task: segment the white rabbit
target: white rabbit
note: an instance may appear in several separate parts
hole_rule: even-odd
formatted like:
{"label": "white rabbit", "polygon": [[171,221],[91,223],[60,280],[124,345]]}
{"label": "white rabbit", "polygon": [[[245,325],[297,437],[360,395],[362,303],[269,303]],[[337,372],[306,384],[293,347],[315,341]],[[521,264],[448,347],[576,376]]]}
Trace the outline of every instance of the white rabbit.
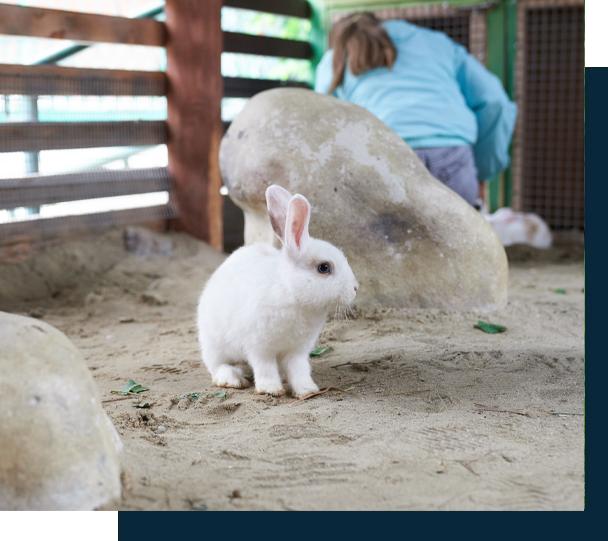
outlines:
{"label": "white rabbit", "polygon": [[266,201],[272,227],[283,246],[279,249],[269,244],[257,243],[238,249],[223,262],[209,279],[200,297],[198,308],[198,329],[203,361],[217,386],[241,388],[250,384],[245,377],[243,362],[249,363],[253,371],[256,392],[277,395],[284,394],[282,375],[286,378],[294,396],[302,396],[319,390],[312,378],[309,356],[324,325],[329,311],[338,304],[349,305],[354,301],[358,284],[344,254],[330,243],[310,237],[308,231],[311,208],[306,198],[299,194],[293,195],[276,184],[266,189]]}
{"label": "white rabbit", "polygon": [[516,244],[524,244],[539,248],[549,248],[552,243],[552,235],[548,226],[538,215],[531,213],[515,212],[510,208],[506,207],[499,209],[492,214],[487,214],[484,216],[494,229],[503,245],[508,246]]}

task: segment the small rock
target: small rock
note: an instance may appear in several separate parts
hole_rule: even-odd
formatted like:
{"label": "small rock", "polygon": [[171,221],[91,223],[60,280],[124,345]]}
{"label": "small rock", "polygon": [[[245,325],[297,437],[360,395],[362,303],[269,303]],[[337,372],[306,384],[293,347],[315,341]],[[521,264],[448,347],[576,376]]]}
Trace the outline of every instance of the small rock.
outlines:
{"label": "small rock", "polygon": [[159,434],[165,433],[167,430],[167,428],[163,425],[159,425],[155,430],[156,433]]}
{"label": "small rock", "polygon": [[353,371],[365,372],[369,372],[369,367],[365,365],[357,364],[353,364],[350,366]]}
{"label": "small rock", "polygon": [[140,298],[145,303],[154,306],[163,306],[169,303],[164,299],[156,293],[143,293]]}
{"label": "small rock", "polygon": [[437,474],[441,474],[446,473],[447,469],[446,464],[442,461],[439,466],[435,472]]}
{"label": "small rock", "polygon": [[130,323],[135,322],[135,318],[131,317],[122,317],[118,319],[119,323],[121,323],[125,324],[126,323]]}
{"label": "small rock", "polygon": [[236,499],[241,498],[241,493],[238,489],[234,489],[229,496],[230,499]]}
{"label": "small rock", "polygon": [[123,234],[123,238],[125,249],[130,252],[142,256],[159,255],[168,256],[173,253],[173,242],[171,239],[147,229],[138,227],[127,227]]}
{"label": "small rock", "polygon": [[154,404],[153,402],[145,401],[142,401],[138,402],[133,404],[133,405],[135,408],[142,409],[147,409],[151,408]]}
{"label": "small rock", "polygon": [[190,503],[191,507],[191,511],[206,511],[208,510],[208,506],[206,504],[202,503],[198,503],[194,501]]}
{"label": "small rock", "polygon": [[38,319],[43,318],[46,313],[47,312],[43,309],[39,307],[31,309],[28,313],[30,317]]}

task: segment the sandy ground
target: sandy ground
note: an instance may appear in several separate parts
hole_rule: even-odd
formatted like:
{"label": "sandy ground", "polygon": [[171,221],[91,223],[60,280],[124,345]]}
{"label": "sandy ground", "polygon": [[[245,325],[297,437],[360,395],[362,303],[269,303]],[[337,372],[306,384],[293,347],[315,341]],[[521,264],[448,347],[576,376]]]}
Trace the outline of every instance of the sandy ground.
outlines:
{"label": "sandy ground", "polygon": [[[125,443],[122,509],[583,509],[584,453],[583,265],[581,261],[558,251],[540,256],[524,249],[511,266],[510,305],[493,315],[409,310],[328,323],[320,341],[334,350],[312,362],[316,383],[331,390],[307,401],[259,396],[250,389],[225,391],[214,388],[199,360],[194,323],[195,303],[205,279],[223,257],[205,246],[180,235],[166,236],[154,243],[153,250],[167,255],[126,255],[117,231],[93,241],[74,242],[50,248],[32,260],[0,266],[0,308],[38,316],[64,331],[83,353],[99,387],[105,406]],[[111,393],[131,378],[151,389],[136,398],[123,398]],[[472,328],[479,316],[508,326],[505,334],[491,335]]]}

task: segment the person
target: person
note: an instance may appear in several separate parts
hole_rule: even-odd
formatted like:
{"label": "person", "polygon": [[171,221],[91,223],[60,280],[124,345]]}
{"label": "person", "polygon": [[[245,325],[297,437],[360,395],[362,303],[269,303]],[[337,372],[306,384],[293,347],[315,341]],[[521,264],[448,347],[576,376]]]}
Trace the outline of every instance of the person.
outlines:
{"label": "person", "polygon": [[443,33],[420,27],[402,20],[381,21],[371,13],[358,13],[345,18],[335,24],[330,34],[330,49],[325,53],[316,70],[315,90],[361,106],[370,111],[398,134],[410,145],[432,174],[475,206],[479,205],[479,181],[489,180],[509,164],[508,150],[516,118],[516,106],[508,98],[499,80],[461,46]]}

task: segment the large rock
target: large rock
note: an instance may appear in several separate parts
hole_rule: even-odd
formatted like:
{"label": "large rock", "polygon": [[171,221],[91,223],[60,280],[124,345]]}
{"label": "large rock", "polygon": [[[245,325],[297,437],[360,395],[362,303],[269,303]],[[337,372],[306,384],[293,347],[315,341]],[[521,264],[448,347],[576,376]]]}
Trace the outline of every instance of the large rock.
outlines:
{"label": "large rock", "polygon": [[358,106],[300,89],[277,89],[261,93],[254,97],[232,123],[221,144],[220,165],[223,179],[234,202],[245,211],[245,242],[272,241],[273,235],[265,209],[264,190],[271,183],[279,183],[292,192],[300,192],[310,199],[313,209],[310,228],[312,235],[330,241],[344,250],[361,285],[357,301],[358,307],[427,307],[457,309],[492,309],[506,303],[508,268],[504,249],[483,217],[457,195],[431,176],[407,144],[373,115]]}
{"label": "large rock", "polygon": [[41,321],[0,312],[0,510],[79,510],[94,509],[109,505],[118,500],[121,490],[119,456],[121,444],[113,425],[102,409],[95,384],[79,352],[61,332]]}

